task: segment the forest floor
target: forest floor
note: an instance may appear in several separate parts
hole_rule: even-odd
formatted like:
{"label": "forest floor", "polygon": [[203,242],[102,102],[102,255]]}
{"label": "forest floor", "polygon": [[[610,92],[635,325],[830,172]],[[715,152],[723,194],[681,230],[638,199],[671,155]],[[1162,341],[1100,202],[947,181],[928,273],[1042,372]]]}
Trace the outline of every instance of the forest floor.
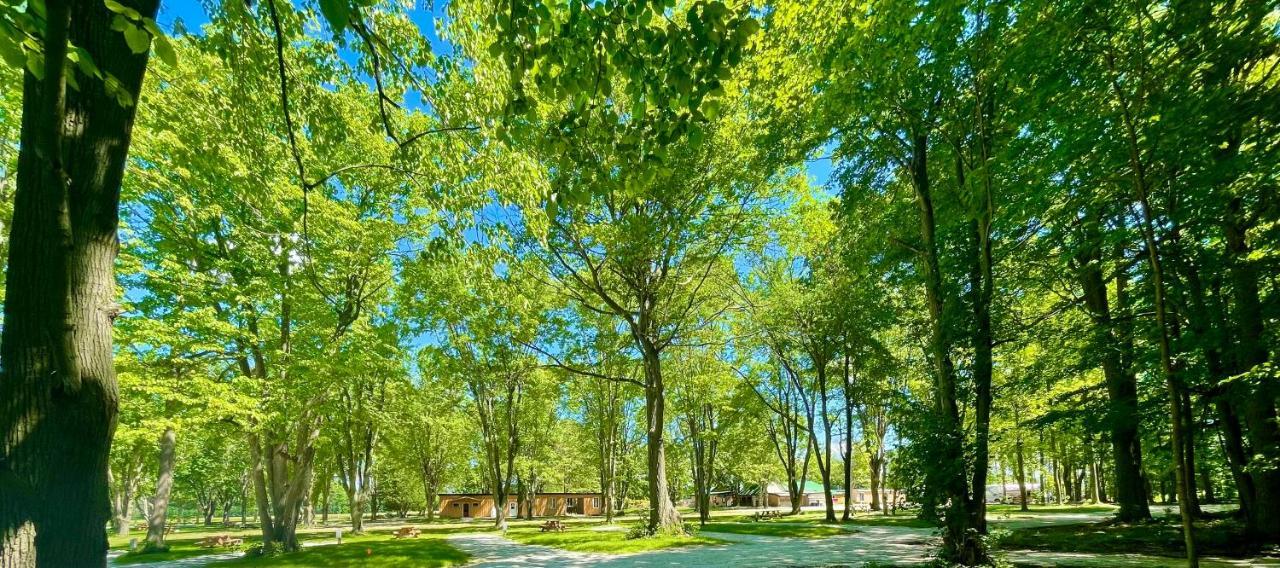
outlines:
{"label": "forest floor", "polygon": [[[139,564],[157,568],[190,568],[200,566],[472,566],[488,568],[503,566],[598,566],[616,568],[667,566],[906,566],[927,564],[939,540],[932,527],[904,513],[899,515],[861,514],[851,523],[824,524],[821,511],[807,510],[803,514],[765,522],[751,522],[743,510],[716,511],[711,522],[693,538],[625,540],[625,527],[639,519],[624,516],[619,525],[608,526],[595,519],[572,519],[565,533],[539,533],[535,527],[542,521],[515,521],[505,538],[483,522],[430,524],[396,519],[370,523],[367,535],[345,536],[340,546],[334,539],[334,527],[301,532],[304,551],[270,559],[250,559],[235,551],[210,553],[193,545],[208,532],[191,532],[171,540],[175,551],[167,555],[122,555],[118,548],[111,553],[112,565]],[[990,508],[989,519],[1000,559],[1017,566],[1140,567],[1180,566],[1176,531],[1167,529],[1166,511],[1156,508],[1157,522],[1134,526],[1106,523],[1115,510],[1107,506],[1038,506],[1027,512],[999,505]],[[1206,545],[1203,566],[1216,567],[1280,565],[1280,560],[1264,555],[1241,558],[1223,523],[1209,519],[1199,537]],[[389,533],[408,523],[424,529],[421,539],[394,540]],[[1221,509],[1210,508],[1210,513],[1221,515]]]}

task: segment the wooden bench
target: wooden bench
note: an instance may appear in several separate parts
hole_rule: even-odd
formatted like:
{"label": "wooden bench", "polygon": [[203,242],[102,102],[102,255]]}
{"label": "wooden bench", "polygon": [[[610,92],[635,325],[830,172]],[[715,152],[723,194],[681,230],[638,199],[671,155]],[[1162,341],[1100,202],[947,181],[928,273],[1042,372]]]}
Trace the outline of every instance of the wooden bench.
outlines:
{"label": "wooden bench", "polygon": [[765,510],[756,512],[753,516],[753,520],[757,522],[770,519],[779,518],[783,515],[779,510]]}
{"label": "wooden bench", "polygon": [[233,538],[228,535],[213,535],[205,538],[198,542],[198,546],[205,548],[216,548],[220,547],[229,548],[238,548],[243,544],[243,540],[239,538]]}
{"label": "wooden bench", "polygon": [[558,520],[549,520],[541,525],[540,532],[551,532],[549,531],[563,532],[565,529],[564,525]]}
{"label": "wooden bench", "polygon": [[417,538],[420,534],[420,530],[415,527],[407,526],[408,527],[403,527],[394,532],[394,537],[397,539],[410,537]]}

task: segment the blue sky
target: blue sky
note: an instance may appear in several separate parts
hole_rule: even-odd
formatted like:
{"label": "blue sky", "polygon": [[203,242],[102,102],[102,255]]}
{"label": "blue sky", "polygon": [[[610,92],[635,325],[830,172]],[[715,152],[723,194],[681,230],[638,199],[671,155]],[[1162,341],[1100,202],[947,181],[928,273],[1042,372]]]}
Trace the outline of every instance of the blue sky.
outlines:
{"label": "blue sky", "polygon": [[[180,20],[187,33],[197,34],[211,20],[204,4],[217,0],[163,0],[157,19],[158,24],[167,31],[171,32]],[[436,21],[445,17],[447,0],[430,1],[418,0],[409,12],[410,19],[417,24],[423,35],[428,38],[437,53],[450,53],[453,47],[436,35]],[[826,185],[830,180],[832,171],[831,148],[825,147],[818,151],[818,156],[805,162],[805,168],[814,184]],[[480,217],[493,218],[502,217],[502,211],[495,205],[477,213]],[[417,336],[410,341],[415,350],[431,340],[430,336]],[[421,108],[418,97],[408,97],[407,106]],[[348,51],[343,56],[354,61],[355,53]],[[834,188],[828,187],[827,194],[836,194]],[[372,78],[365,78],[372,89]],[[477,233],[467,238],[475,238]]]}
{"label": "blue sky", "polygon": [[[189,32],[196,33],[210,19],[202,0],[163,0],[157,21],[164,30],[172,30],[174,23],[180,19]],[[428,38],[437,53],[447,53],[451,51],[451,46],[436,35],[435,21],[444,17],[448,0],[416,0],[413,7],[409,12],[410,19],[416,23],[424,36]],[[830,148],[824,148],[820,156],[806,162],[805,168],[815,184],[826,185],[831,181],[833,160],[829,159]],[[834,195],[834,187],[827,190]],[[418,101],[408,101],[411,106]]]}

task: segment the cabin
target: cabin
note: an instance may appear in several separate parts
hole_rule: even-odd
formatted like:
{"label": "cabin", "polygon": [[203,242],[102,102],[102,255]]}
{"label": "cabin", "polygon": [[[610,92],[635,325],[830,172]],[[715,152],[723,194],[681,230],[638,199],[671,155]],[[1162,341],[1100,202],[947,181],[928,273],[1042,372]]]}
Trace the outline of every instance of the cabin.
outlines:
{"label": "cabin", "polygon": [[[748,485],[741,490],[720,490],[711,492],[711,503],[713,507],[790,508],[792,499],[786,486],[778,483],[766,484],[765,500],[760,499],[759,485]],[[806,481],[801,498],[800,507],[823,507],[824,493],[821,484],[815,481]],[[855,487],[850,496],[851,502],[855,509],[869,508],[872,498],[872,491],[867,488]],[[844,487],[832,487],[832,506],[842,509],[846,497]],[[881,503],[888,504],[893,498],[893,489],[881,488]],[[899,495],[898,501],[903,503],[903,496]]]}
{"label": "cabin", "polygon": [[[1021,504],[1021,489],[1018,483],[1006,483],[1002,484],[992,484],[986,486],[985,499],[987,503],[994,503],[1017,504]],[[1040,483],[1028,482],[1025,485],[1028,496],[1038,495],[1041,488]]]}
{"label": "cabin", "polygon": [[[582,493],[539,493],[534,495],[531,505],[534,517],[560,517],[573,515],[592,516],[603,515],[604,511],[601,493],[580,492]],[[451,493],[439,495],[439,509],[437,513],[440,517],[464,519],[481,518],[494,518],[496,513],[493,495],[488,493]],[[508,508],[507,515],[509,519],[527,511],[518,510],[518,500],[514,494],[508,497],[507,504]]]}

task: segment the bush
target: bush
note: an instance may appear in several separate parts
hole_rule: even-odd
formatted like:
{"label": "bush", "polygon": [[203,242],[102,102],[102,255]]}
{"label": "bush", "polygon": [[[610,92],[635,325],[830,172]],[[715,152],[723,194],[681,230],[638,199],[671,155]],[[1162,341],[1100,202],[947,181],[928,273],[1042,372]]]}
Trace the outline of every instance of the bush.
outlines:
{"label": "bush", "polygon": [[651,531],[646,523],[642,523],[632,526],[627,532],[625,538],[629,540],[659,536],[690,536],[695,535],[698,531],[699,527],[693,523],[687,522],[683,522],[679,528],[668,528],[655,531]]}

